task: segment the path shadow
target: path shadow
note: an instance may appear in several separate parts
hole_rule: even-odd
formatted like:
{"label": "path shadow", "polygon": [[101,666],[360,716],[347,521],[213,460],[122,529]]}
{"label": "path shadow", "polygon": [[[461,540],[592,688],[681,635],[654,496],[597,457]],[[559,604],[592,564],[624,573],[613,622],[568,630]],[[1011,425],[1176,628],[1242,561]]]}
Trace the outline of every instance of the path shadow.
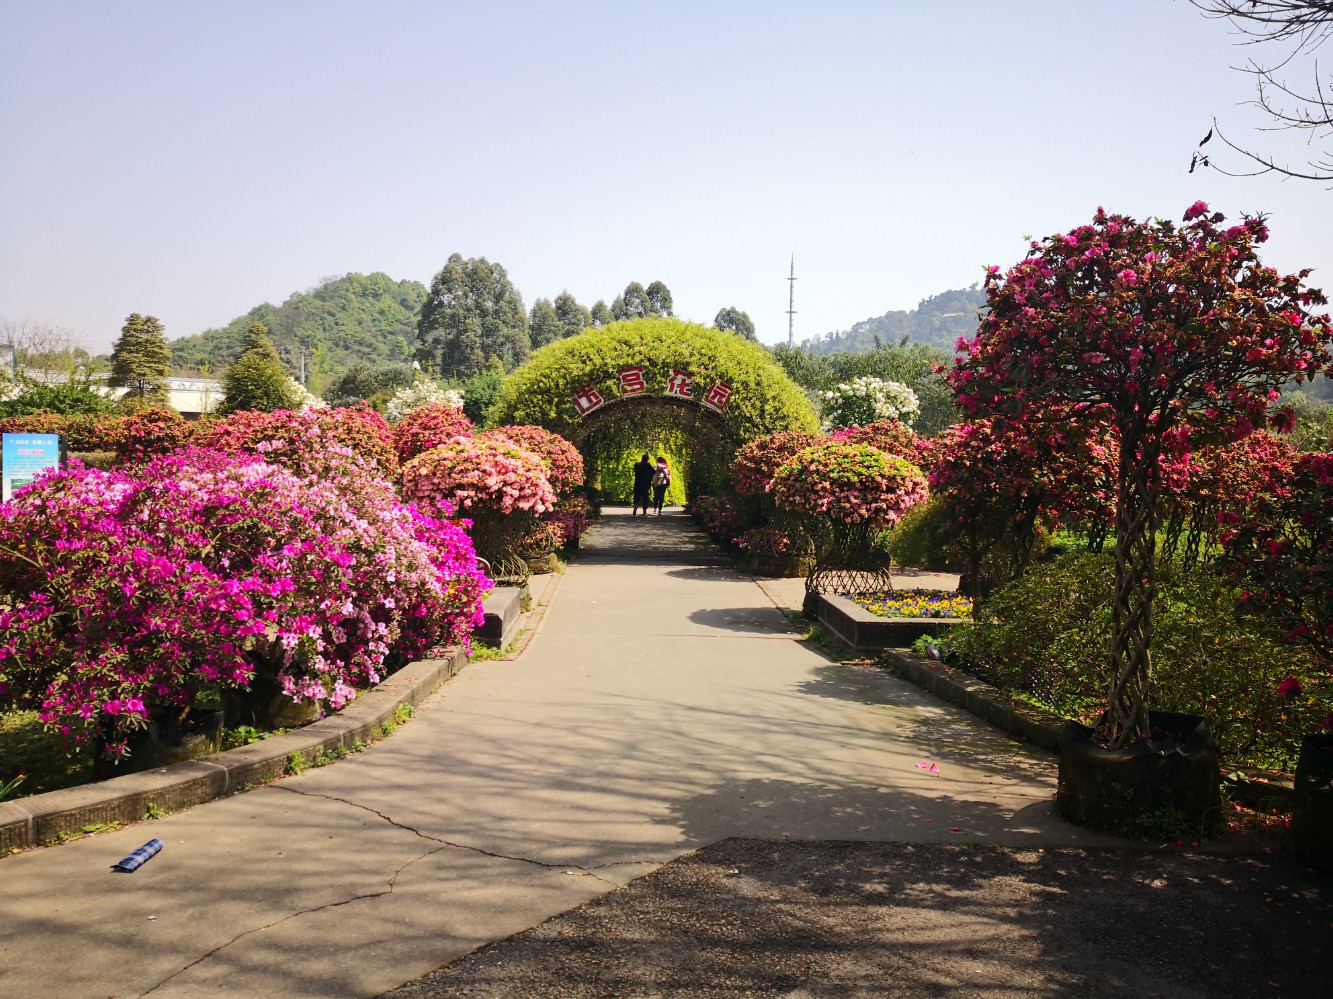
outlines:
{"label": "path shadow", "polygon": [[692,623],[712,628],[746,634],[763,634],[790,637],[794,632],[785,617],[771,605],[764,606],[701,609],[690,613],[689,618]]}
{"label": "path shadow", "polygon": [[585,533],[580,545],[578,561],[606,564],[717,566],[721,568],[730,564],[711,544],[691,520],[678,508],[664,512],[662,516],[633,516],[627,507],[604,507],[601,518]]}

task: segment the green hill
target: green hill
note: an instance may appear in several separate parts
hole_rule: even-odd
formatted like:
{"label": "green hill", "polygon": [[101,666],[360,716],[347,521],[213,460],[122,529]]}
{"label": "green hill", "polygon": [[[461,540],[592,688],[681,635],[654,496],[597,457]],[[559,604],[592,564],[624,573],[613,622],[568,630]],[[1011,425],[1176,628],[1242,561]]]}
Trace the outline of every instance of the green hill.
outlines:
{"label": "green hill", "polygon": [[856,323],[849,330],[828,333],[805,341],[800,345],[814,353],[863,352],[882,346],[893,346],[903,343],[928,344],[952,355],[958,336],[973,337],[976,332],[979,309],[985,306],[985,293],[978,285],[968,288],[951,290],[923,299],[914,311],[897,310]]}
{"label": "green hill", "polygon": [[425,286],[413,280],[396,281],[379,271],[368,275],[352,273],[326,281],[310,291],[295,293],[277,307],[265,302],[221,328],[211,329],[172,342],[173,362],[182,373],[197,373],[205,364],[215,374],[239,353],[247,325],[257,320],[269,327],[271,337],[289,371],[299,371],[301,350],[305,350],[307,369],[324,378],[338,374],[357,361],[382,364],[410,362],[415,344],[417,318],[428,293]]}

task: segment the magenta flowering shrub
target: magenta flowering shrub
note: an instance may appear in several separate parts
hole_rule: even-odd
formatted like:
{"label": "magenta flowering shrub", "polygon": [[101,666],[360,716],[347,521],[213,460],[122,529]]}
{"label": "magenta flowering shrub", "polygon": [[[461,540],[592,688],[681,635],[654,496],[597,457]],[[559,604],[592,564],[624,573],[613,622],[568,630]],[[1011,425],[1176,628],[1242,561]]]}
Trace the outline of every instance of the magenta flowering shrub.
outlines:
{"label": "magenta flowering shrub", "polygon": [[402,470],[402,495],[426,507],[443,502],[462,514],[484,511],[506,515],[522,510],[538,515],[554,508],[557,496],[549,483],[545,462],[531,452],[503,440],[485,437],[457,438],[412,459]]}
{"label": "magenta flowering shrub", "polygon": [[797,453],[819,442],[821,438],[817,435],[798,431],[779,431],[749,441],[737,450],[731,465],[731,476],[733,487],[739,496],[760,496],[770,491],[774,474],[781,465]]}
{"label": "magenta flowering shrub", "polygon": [[484,432],[483,436],[507,441],[536,455],[546,463],[548,480],[557,495],[563,496],[584,483],[585,473],[583,457],[576,447],[565,438],[540,426],[528,425],[509,425]]}
{"label": "magenta flowering shrub", "polygon": [[248,686],[259,670],[272,675],[292,699],[322,701],[337,709],[362,686],[379,682],[390,652],[410,657],[435,644],[464,641],[481,618],[480,598],[490,582],[478,573],[471,542],[460,528],[396,501],[391,484],[345,448],[327,456],[319,479],[248,456],[193,449],[106,473],[74,463],[21,491],[0,513],[0,699],[39,709],[43,720],[81,743],[91,740],[113,756],[127,753],[126,736],[153,714],[188,708],[203,693]]}
{"label": "magenta flowering shrub", "polygon": [[906,461],[864,444],[845,444],[833,442],[816,445],[800,452],[781,466],[774,477],[773,492],[779,509],[829,519],[840,523],[894,526],[908,509],[927,498],[928,493],[926,480],[920,469]]}
{"label": "magenta flowering shrub", "polygon": [[272,412],[240,411],[227,416],[202,435],[198,442],[202,447],[232,453],[264,454],[271,461],[293,467],[304,460],[319,460],[329,444],[341,445],[376,463],[382,476],[393,478],[399,468],[392,433],[381,415],[363,402],[355,406],[339,408],[313,407],[303,411],[281,410]]}
{"label": "magenta flowering shrub", "polygon": [[422,453],[459,437],[470,437],[473,432],[473,423],[460,408],[441,403],[431,403],[412,410],[392,426],[393,440],[400,462],[405,464]]}

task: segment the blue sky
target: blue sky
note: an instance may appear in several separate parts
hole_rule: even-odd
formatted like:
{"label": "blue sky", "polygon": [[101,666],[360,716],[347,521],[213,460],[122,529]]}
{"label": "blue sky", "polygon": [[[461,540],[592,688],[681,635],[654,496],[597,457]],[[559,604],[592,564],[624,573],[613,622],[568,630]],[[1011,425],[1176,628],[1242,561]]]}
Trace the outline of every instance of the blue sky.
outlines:
{"label": "blue sky", "polygon": [[1232,136],[1304,156],[1297,136],[1253,133],[1252,82],[1231,68],[1245,59],[1226,23],[1208,21],[1184,0],[953,2],[458,3],[418,0],[241,0],[180,2],[0,0],[0,317],[70,326],[87,347],[107,350],[129,312],[157,314],[172,338],[224,323],[264,300],[276,303],[334,273],[377,270],[427,283],[453,251],[502,262],[528,304],[567,289],[586,304],[613,296],[631,280],[667,282],[681,316],[706,322],[728,304],[750,312],[764,341],[786,339],[788,255],[796,254],[796,338],[814,336],[978,279],[985,264],[1009,265],[1025,252],[1024,236],[1060,232],[1087,220],[1098,205],[1137,216],[1177,216],[1197,198],[1228,214],[1267,211],[1273,235],[1265,259],[1283,270],[1307,267],[1333,292],[1333,194],[1323,184],[1186,172],[1191,151],[1216,114]]}

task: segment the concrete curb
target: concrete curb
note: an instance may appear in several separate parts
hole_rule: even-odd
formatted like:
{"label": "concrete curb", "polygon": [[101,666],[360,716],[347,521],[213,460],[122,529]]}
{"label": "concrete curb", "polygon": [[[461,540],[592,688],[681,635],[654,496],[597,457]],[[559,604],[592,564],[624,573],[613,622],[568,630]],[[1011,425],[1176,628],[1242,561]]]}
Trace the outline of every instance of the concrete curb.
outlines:
{"label": "concrete curb", "polygon": [[323,754],[350,749],[358,742],[365,743],[384,731],[402,705],[416,706],[468,663],[462,648],[447,649],[445,658],[412,662],[337,712],[300,729],[203,758],[89,784],[0,803],[0,856],[16,848],[37,846],[81,831],[88,825],[143,821],[151,806],[164,812],[173,812],[241,791],[284,775],[294,754],[299,753],[309,762]]}
{"label": "concrete curb", "polygon": [[[880,653],[880,659],[894,674],[988,722],[1006,733],[1054,753],[1058,752],[1060,736],[1066,724],[1065,719],[1008,697],[998,689],[961,671],[939,663],[930,662],[900,650],[888,649]],[[1228,790],[1232,797],[1259,811],[1291,811],[1294,803],[1294,787],[1290,775],[1274,776],[1248,773],[1230,778]]]}
{"label": "concrete curb", "polygon": [[879,657],[896,675],[977,716],[1005,732],[1049,751],[1056,752],[1065,723],[1064,719],[1011,699],[994,687],[966,674],[939,663],[928,662],[898,650],[886,649]]}

